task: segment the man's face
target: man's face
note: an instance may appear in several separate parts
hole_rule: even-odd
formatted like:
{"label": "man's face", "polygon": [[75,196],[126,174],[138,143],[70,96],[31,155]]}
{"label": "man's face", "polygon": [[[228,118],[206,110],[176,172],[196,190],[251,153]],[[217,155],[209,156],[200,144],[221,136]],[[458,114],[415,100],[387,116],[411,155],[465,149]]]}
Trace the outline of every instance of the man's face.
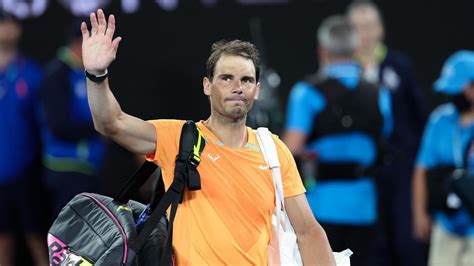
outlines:
{"label": "man's face", "polygon": [[463,92],[467,100],[471,105],[472,106],[474,106],[474,82],[468,82],[464,87],[464,88]]}
{"label": "man's face", "polygon": [[226,55],[222,55],[218,60],[216,64],[212,81],[207,78],[203,79],[204,93],[210,97],[211,108],[213,112],[217,112],[221,116],[236,120],[244,119],[252,107],[260,86],[256,81],[256,71],[252,60],[240,56]]}
{"label": "man's face", "polygon": [[7,49],[15,48],[17,44],[20,37],[21,31],[21,29],[19,25],[15,22],[11,20],[7,19],[8,20],[4,20],[0,21],[0,48],[9,48]]}
{"label": "man's face", "polygon": [[376,44],[382,40],[383,36],[383,30],[379,15],[376,11],[370,8],[360,8],[351,12],[349,18],[355,29],[359,38],[360,48],[363,50],[370,50],[375,48]]}

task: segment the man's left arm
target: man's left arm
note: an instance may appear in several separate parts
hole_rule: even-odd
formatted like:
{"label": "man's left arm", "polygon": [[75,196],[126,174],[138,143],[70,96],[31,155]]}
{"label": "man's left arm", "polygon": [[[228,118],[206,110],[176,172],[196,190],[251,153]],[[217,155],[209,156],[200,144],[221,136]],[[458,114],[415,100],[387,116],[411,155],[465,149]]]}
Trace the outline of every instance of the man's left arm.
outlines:
{"label": "man's left arm", "polygon": [[298,244],[304,265],[336,265],[336,263],[327,237],[325,232],[321,226],[316,220],[307,201],[305,194],[301,194],[299,195],[285,198],[285,206],[288,216],[297,236]]}
{"label": "man's left arm", "polygon": [[[284,194],[285,198],[285,208],[288,214],[289,219],[296,233],[298,244],[304,265],[321,265],[325,266],[332,265],[336,265],[328,239],[325,232],[321,226],[316,220],[314,216],[304,193],[305,190],[293,156],[287,146],[280,140],[276,137],[275,141],[279,155],[281,166],[281,170]],[[304,135],[295,135],[292,137],[304,138]],[[302,143],[302,139],[299,139],[298,143]]]}

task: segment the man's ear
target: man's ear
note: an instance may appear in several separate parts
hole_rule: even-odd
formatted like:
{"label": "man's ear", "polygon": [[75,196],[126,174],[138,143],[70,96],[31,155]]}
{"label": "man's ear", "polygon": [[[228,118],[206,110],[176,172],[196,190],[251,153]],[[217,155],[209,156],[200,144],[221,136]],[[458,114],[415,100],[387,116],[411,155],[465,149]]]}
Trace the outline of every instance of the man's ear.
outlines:
{"label": "man's ear", "polygon": [[317,50],[316,50],[318,58],[320,64],[323,65],[327,64],[328,58],[328,53],[326,49],[321,46],[318,46]]}
{"label": "man's ear", "polygon": [[256,100],[258,100],[260,88],[260,84],[259,81],[256,85],[256,92],[254,98]]}
{"label": "man's ear", "polygon": [[210,80],[206,77],[204,77],[203,80],[203,91],[205,95],[210,96],[211,94],[211,84]]}
{"label": "man's ear", "polygon": [[473,102],[474,100],[474,84],[473,84],[470,82],[464,86],[464,88],[463,93],[466,98],[471,102]]}

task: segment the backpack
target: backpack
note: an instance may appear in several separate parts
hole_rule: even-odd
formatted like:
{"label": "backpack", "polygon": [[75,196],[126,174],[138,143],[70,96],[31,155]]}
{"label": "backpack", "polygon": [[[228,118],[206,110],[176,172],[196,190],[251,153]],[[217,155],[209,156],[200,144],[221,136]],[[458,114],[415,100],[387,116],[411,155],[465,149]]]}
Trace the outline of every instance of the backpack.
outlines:
{"label": "backpack", "polygon": [[464,154],[464,169],[454,171],[451,177],[450,189],[461,199],[463,205],[467,210],[472,218],[474,218],[474,160],[474,139],[471,140]]}
{"label": "backpack", "polygon": [[429,212],[442,211],[448,214],[452,214],[458,211],[460,207],[464,207],[470,213],[471,217],[474,217],[474,193],[471,192],[474,191],[474,138],[471,137],[471,139],[467,147],[464,151],[458,149],[459,157],[463,159],[459,165],[441,166],[432,168],[427,170],[427,183],[428,205]]}
{"label": "backpack", "polygon": [[[131,196],[142,186],[157,167],[154,163],[146,161],[126,183],[114,198],[92,193],[81,193],[75,196],[62,210],[48,232],[48,245],[50,265],[146,265],[174,265],[172,254],[172,237],[173,223],[178,205],[181,201],[185,186],[191,191],[200,189],[200,177],[197,170],[200,160],[200,156],[205,144],[202,134],[193,121],[187,121],[182,128],[178,155],[177,156],[173,182],[165,193],[162,178],[155,185],[154,193],[151,203],[146,206],[138,202],[130,200]],[[167,219],[166,210],[170,208],[170,217]]]}

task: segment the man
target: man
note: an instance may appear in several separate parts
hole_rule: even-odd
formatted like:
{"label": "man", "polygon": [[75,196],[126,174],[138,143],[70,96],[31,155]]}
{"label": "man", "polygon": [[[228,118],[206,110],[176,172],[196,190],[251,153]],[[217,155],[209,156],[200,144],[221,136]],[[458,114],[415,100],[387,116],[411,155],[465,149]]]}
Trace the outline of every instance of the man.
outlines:
{"label": "man", "polygon": [[33,263],[37,265],[47,265],[47,257],[45,237],[44,214],[45,210],[40,202],[42,195],[38,163],[39,159],[39,133],[36,116],[37,95],[42,74],[40,68],[34,63],[20,54],[18,50],[18,44],[21,34],[21,25],[14,18],[0,10],[0,265],[14,265],[16,250],[15,234],[19,231],[25,234],[25,238],[33,259]]}
{"label": "man", "polygon": [[[178,264],[243,265],[267,265],[267,249],[270,238],[271,216],[274,206],[273,180],[270,170],[266,168],[253,131],[245,126],[246,117],[259,91],[259,66],[256,48],[249,43],[236,40],[229,42],[221,42],[214,44],[208,63],[207,77],[203,78],[204,94],[210,98],[211,116],[205,121],[200,121],[198,125],[207,141],[198,170],[201,176],[202,189],[195,192],[186,192],[184,200],[178,209],[174,226],[173,246]],[[98,10],[97,14],[91,13],[91,35],[84,22],[81,26],[83,35],[83,60],[87,76],[88,97],[96,129],[131,151],[146,156],[161,166],[166,188],[171,184],[175,158],[178,151],[180,131],[184,121],[170,120],[157,120],[146,122],[123,112],[110,90],[107,79],[107,68],[114,60],[121,37],[113,38],[115,27],[115,18],[111,14],[107,24],[103,10]],[[335,265],[325,233],[313,217],[304,195],[304,190],[293,159],[285,146],[275,136],[275,141],[281,162],[286,206],[291,222],[296,232],[304,263],[308,265]]]}
{"label": "man", "polygon": [[[413,180],[413,209],[415,236],[422,241],[428,241],[431,233],[431,239],[429,255],[429,266],[450,265],[461,266],[474,265],[474,219],[465,208],[459,206],[460,199],[454,194],[449,194],[447,198],[441,199],[443,206],[434,204],[435,198],[430,196],[431,201],[429,205],[427,185],[442,187],[451,172],[457,168],[467,168],[463,158],[469,143],[474,139],[474,51],[458,51],[448,58],[444,66],[440,78],[434,83],[434,89],[441,93],[453,96],[452,102],[440,106],[433,111],[424,132],[416,164]],[[431,219],[435,220],[431,226]],[[441,179],[437,178],[441,174]]]}
{"label": "man", "polygon": [[87,96],[86,80],[84,76],[84,68],[82,64],[82,46],[80,26],[80,20],[74,20],[67,32],[67,45],[60,48],[55,59],[50,62],[46,68],[44,81],[40,90],[43,115],[41,125],[43,149],[43,163],[45,170],[45,176],[51,198],[54,218],[58,215],[63,207],[77,194],[85,191],[90,192],[97,192],[99,187],[99,173],[101,169],[105,148],[105,143],[101,136],[95,131],[90,110],[88,105]]}
{"label": "man", "polygon": [[375,248],[372,253],[371,265],[387,265],[414,266],[426,264],[426,254],[424,246],[413,238],[411,213],[411,179],[416,153],[426,117],[426,105],[421,91],[415,79],[415,72],[410,61],[404,54],[390,50],[383,43],[384,31],[381,14],[376,6],[368,1],[356,1],[348,7],[347,15],[357,32],[360,43],[356,57],[363,67],[364,77],[369,81],[389,89],[391,96],[391,104],[393,112],[393,131],[385,146],[382,164],[377,173],[377,179],[379,203],[379,218]]}
{"label": "man", "polygon": [[374,227],[377,219],[376,204],[376,190],[371,170],[378,156],[378,148],[383,131],[388,135],[390,111],[388,92],[361,80],[359,67],[352,59],[357,46],[356,34],[347,20],[341,16],[333,16],[324,20],[318,30],[320,72],[295,85],[290,94],[286,127],[284,140],[294,155],[299,156],[308,152],[315,154],[318,159],[317,166],[316,187],[308,192],[308,199],[315,215],[327,233],[332,247],[337,250],[348,248],[354,251],[350,265],[366,265]]}

